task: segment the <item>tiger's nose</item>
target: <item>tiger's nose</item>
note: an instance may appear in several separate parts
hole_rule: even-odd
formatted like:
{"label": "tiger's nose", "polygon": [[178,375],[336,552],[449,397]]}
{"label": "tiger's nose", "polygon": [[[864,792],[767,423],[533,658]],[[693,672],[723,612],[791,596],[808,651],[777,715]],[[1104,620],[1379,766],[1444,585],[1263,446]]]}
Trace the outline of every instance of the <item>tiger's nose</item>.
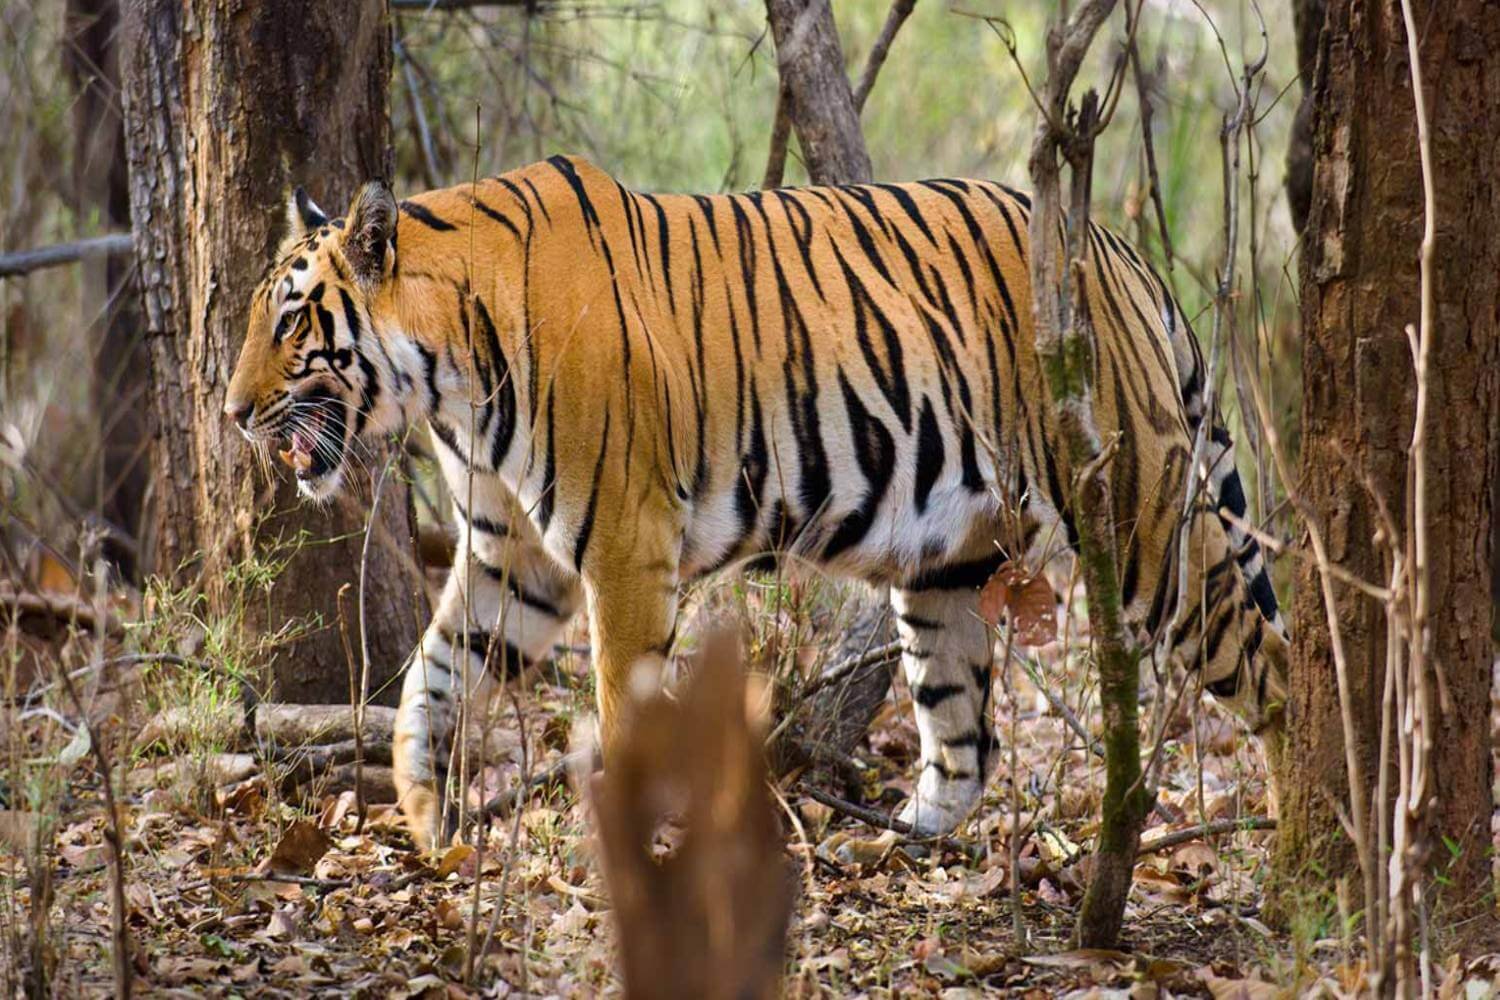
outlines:
{"label": "tiger's nose", "polygon": [[241,430],[246,429],[254,410],[254,402],[243,402],[227,401],[225,407],[225,413],[234,420]]}

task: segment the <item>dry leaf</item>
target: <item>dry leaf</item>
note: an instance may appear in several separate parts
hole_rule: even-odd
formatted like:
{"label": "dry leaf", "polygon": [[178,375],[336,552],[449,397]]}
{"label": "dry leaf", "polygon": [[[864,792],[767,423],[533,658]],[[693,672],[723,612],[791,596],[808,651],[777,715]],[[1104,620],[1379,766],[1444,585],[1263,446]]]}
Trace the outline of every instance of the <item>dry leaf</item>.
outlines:
{"label": "dry leaf", "polygon": [[1081,948],[1055,954],[1022,956],[1022,961],[1030,965],[1051,968],[1078,970],[1103,969],[1111,973],[1121,971],[1130,964],[1132,957],[1123,952],[1107,949]]}
{"label": "dry leaf", "polygon": [[441,859],[436,869],[439,878],[444,878],[457,871],[469,857],[475,853],[475,847],[465,844],[459,844],[449,848]]}
{"label": "dry leaf", "polygon": [[262,932],[266,937],[275,939],[292,937],[296,930],[296,920],[286,909],[279,909],[272,912],[266,926]]}
{"label": "dry leaf", "polygon": [[318,826],[306,820],[298,820],[289,826],[271,856],[270,866],[273,871],[282,874],[311,874],[315,864],[332,846],[332,841]]}
{"label": "dry leaf", "polygon": [[1206,985],[1215,1000],[1276,1000],[1283,995],[1283,991],[1275,985],[1251,978],[1235,979],[1220,977],[1214,974],[1210,968],[1204,967],[1198,971],[1198,976]]}
{"label": "dry leaf", "polygon": [[1006,562],[999,567],[982,589],[979,602],[979,614],[992,625],[999,625],[1008,618],[1013,641],[1022,646],[1043,646],[1055,640],[1057,633],[1056,596],[1049,582],[1041,572],[1030,572],[1014,562]]}
{"label": "dry leaf", "polygon": [[436,907],[436,914],[439,925],[449,930],[457,930],[465,927],[466,919],[462,906],[446,899],[439,901]]}
{"label": "dry leaf", "polygon": [[1195,878],[1215,872],[1219,869],[1219,860],[1215,851],[1202,841],[1193,841],[1177,848],[1171,855],[1170,866],[1172,870],[1185,872]]}

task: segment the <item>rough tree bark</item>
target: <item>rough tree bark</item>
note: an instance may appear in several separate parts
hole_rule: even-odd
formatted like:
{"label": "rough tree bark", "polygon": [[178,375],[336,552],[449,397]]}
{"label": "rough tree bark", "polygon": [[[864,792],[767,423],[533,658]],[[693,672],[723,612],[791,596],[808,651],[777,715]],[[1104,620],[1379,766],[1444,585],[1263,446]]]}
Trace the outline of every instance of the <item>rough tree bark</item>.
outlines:
{"label": "rough tree bark", "polygon": [[[1444,876],[1436,927],[1477,911],[1490,888],[1491,755],[1490,750],[1492,484],[1500,468],[1500,180],[1493,170],[1500,148],[1500,6],[1493,0],[1423,0],[1416,11],[1431,130],[1436,193],[1435,307],[1427,435],[1432,657],[1444,675],[1451,704],[1432,752],[1436,784],[1430,869]],[[1304,329],[1301,492],[1310,514],[1322,527],[1332,562],[1367,581],[1386,581],[1375,502],[1364,481],[1384,498],[1404,538],[1410,536],[1404,509],[1415,394],[1411,354],[1404,328],[1420,316],[1418,258],[1424,220],[1420,165],[1406,42],[1399,5],[1376,0],[1329,4],[1312,88],[1314,172],[1300,280]],[[1301,561],[1292,611],[1293,631],[1289,741],[1276,860],[1284,913],[1297,906],[1298,879],[1314,872],[1352,872],[1355,858],[1329,803],[1349,801],[1332,645],[1315,567]],[[1339,585],[1335,609],[1348,659],[1361,769],[1372,809],[1390,809],[1375,795],[1386,650],[1385,614],[1377,602]]]}
{"label": "rough tree bark", "polygon": [[[140,538],[146,489],[145,350],[134,292],[129,286],[130,261],[115,254],[84,259],[80,268],[81,314],[89,324],[94,347],[92,400],[99,422],[99,459],[94,497],[100,515],[123,534],[112,534],[105,539],[105,553],[127,579],[136,575],[138,550],[126,540]],[[119,0],[67,0],[67,37],[62,59],[78,95],[71,112],[74,142],[71,197],[80,219],[97,215],[99,231],[129,229],[129,194],[123,130],[118,97]]]}
{"label": "rough tree bark", "polygon": [[779,75],[787,96],[787,109],[813,184],[854,184],[872,181],[872,167],[860,125],[859,112],[846,70],[830,0],[766,0],[768,18],[776,45]]}
{"label": "rough tree bark", "polygon": [[[340,701],[348,696],[348,672],[339,636],[336,596],[342,584],[358,581],[368,497],[347,498],[329,512],[296,502],[288,477],[260,473],[249,448],[222,414],[223,396],[244,333],[249,297],[281,239],[288,190],[302,183],[331,211],[340,211],[362,181],[391,176],[387,93],[391,62],[390,21],[383,1],[312,5],[288,1],[192,0],[168,3],[128,0],[124,6],[121,62],[135,255],[148,343],[151,410],[155,429],[152,469],[156,493],[153,522],[154,568],[178,581],[200,580],[213,598],[227,567],[280,541],[275,558],[286,558],[256,628],[310,616],[321,626],[279,653],[274,664],[278,694],[285,700]],[[388,476],[370,548],[366,593],[373,692],[399,669],[425,616],[419,585],[402,553],[411,536],[411,503],[400,476]],[[386,455],[378,448],[368,461],[374,474]]]}

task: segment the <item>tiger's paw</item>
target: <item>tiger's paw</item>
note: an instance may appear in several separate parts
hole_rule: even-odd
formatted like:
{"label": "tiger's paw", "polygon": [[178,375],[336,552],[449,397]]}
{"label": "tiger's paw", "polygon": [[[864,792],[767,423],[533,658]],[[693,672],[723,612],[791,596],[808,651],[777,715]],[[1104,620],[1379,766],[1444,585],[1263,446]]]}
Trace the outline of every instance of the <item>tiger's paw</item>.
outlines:
{"label": "tiger's paw", "polygon": [[967,817],[979,801],[983,785],[976,779],[945,779],[933,767],[924,771],[915,791],[898,815],[898,819],[910,828],[911,836],[920,838],[944,836],[953,832]]}

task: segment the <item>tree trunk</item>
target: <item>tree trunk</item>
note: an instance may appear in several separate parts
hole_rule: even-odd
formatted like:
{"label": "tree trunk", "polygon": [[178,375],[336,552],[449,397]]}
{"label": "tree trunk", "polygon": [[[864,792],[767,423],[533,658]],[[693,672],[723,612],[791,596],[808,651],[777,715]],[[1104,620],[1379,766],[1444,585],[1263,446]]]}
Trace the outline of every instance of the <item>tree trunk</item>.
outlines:
{"label": "tree trunk", "polygon": [[1302,95],[1293,123],[1287,151],[1286,182],[1290,211],[1295,230],[1299,235],[1304,231],[1311,199],[1312,173],[1312,132],[1316,109],[1313,97],[1313,82],[1316,69],[1320,34],[1325,18],[1326,0],[1292,0],[1292,10],[1295,32],[1298,72],[1301,83]]}
{"label": "tree trunk", "polygon": [[[1500,4],[1491,0],[1423,0],[1416,11],[1431,130],[1436,192],[1435,302],[1427,447],[1432,657],[1443,672],[1452,704],[1433,747],[1432,872],[1443,876],[1437,926],[1477,912],[1490,887],[1491,758],[1490,749],[1492,483],[1500,466],[1500,182],[1493,168],[1500,139]],[[1414,104],[1400,6],[1385,0],[1329,4],[1313,91],[1313,180],[1301,278],[1304,335],[1301,488],[1311,516],[1323,527],[1331,561],[1365,580],[1386,581],[1375,501],[1363,481],[1379,492],[1406,539],[1407,450],[1412,432],[1416,381],[1404,326],[1418,322],[1423,202]],[[1354,853],[1329,804],[1349,801],[1334,663],[1317,571],[1306,559],[1297,565],[1289,737],[1276,861],[1287,913],[1310,872],[1352,872]],[[1367,799],[1382,811],[1391,804],[1375,801],[1386,649],[1385,612],[1375,601],[1338,584],[1336,613],[1348,658],[1354,722]]]}
{"label": "tree trunk", "polygon": [[[339,634],[336,596],[342,584],[359,581],[369,491],[328,511],[297,503],[289,480],[257,469],[250,449],[222,413],[223,395],[244,333],[250,295],[282,237],[288,190],[303,183],[330,209],[341,208],[363,180],[391,176],[387,95],[391,56],[389,17],[384,3],[316,4],[230,0],[126,1],[121,59],[135,252],[148,341],[151,409],[156,431],[152,459],[155,490],[153,566],[178,583],[200,581],[212,600],[226,601],[225,570],[253,555],[284,564],[265,598],[245,594],[265,619],[245,622],[246,629],[279,628],[295,617],[313,626],[310,632],[278,650],[273,666],[278,694],[284,700],[342,701],[348,696],[348,670]],[[413,509],[401,476],[390,475],[373,525],[365,591],[372,692],[398,671],[427,615],[409,552]],[[359,621],[349,600],[349,630],[358,656]],[[373,477],[390,453],[377,447],[368,462]]]}
{"label": "tree trunk", "polygon": [[872,181],[873,172],[860,125],[859,114],[845,68],[837,29],[829,0],[766,0],[768,17],[776,46],[780,79],[790,98],[788,109],[811,180],[816,184],[852,184]]}
{"label": "tree trunk", "polygon": [[[146,486],[146,355],[133,288],[128,287],[131,261],[113,254],[84,260],[80,266],[81,314],[90,325],[90,343],[94,344],[92,400],[99,423],[99,459],[93,500],[100,516],[115,529],[104,541],[106,554],[127,579],[135,577],[141,528]],[[67,0],[68,31],[62,59],[78,93],[72,110],[73,148],[72,206],[81,219],[97,216],[101,232],[129,228],[128,177],[118,93],[119,0]]]}

